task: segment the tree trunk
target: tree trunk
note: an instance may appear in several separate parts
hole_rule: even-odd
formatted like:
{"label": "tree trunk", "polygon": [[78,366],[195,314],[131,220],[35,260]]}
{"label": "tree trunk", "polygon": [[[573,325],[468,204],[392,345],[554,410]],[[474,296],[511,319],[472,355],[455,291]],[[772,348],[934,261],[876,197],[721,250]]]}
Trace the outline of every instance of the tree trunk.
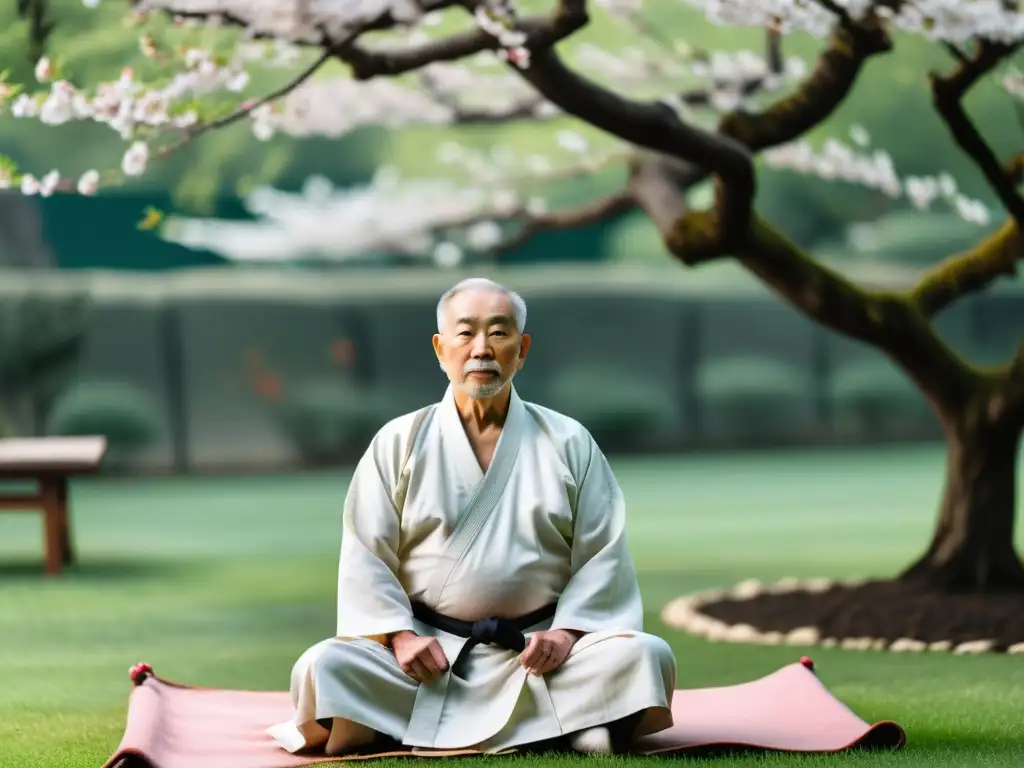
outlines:
{"label": "tree trunk", "polygon": [[931,590],[946,592],[977,592],[1024,591],[1024,567],[1014,548],[1014,521],[1016,510],[1016,471],[1021,432],[1017,425],[1000,424],[989,419],[983,408],[970,408],[971,413],[954,415],[944,420],[948,449],[945,485],[937,528],[926,553],[900,576],[901,580]]}

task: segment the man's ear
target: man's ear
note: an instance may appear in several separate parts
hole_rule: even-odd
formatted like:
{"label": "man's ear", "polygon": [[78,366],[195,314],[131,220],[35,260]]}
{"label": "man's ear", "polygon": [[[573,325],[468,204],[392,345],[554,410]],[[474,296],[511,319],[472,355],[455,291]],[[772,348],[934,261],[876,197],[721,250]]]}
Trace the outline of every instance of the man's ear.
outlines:
{"label": "man's ear", "polygon": [[434,334],[432,338],[432,344],[438,364],[442,371],[446,371],[446,370],[443,360],[443,351],[444,349],[440,334]]}
{"label": "man's ear", "polygon": [[529,334],[522,334],[521,339],[519,357],[516,369],[521,370],[523,366],[533,340]]}

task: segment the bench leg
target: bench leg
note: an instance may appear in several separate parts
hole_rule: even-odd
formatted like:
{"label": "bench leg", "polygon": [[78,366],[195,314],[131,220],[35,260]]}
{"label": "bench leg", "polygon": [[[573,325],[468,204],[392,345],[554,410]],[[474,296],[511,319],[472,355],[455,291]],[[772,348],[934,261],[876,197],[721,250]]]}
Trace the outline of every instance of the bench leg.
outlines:
{"label": "bench leg", "polygon": [[65,560],[64,555],[67,527],[66,483],[54,478],[46,478],[40,482],[40,492],[44,522],[45,558],[47,575],[60,575]]}
{"label": "bench leg", "polygon": [[70,525],[70,513],[68,499],[68,482],[67,478],[62,477],[55,480],[57,487],[58,506],[60,518],[61,560],[63,564],[68,565],[74,563],[74,553]]}

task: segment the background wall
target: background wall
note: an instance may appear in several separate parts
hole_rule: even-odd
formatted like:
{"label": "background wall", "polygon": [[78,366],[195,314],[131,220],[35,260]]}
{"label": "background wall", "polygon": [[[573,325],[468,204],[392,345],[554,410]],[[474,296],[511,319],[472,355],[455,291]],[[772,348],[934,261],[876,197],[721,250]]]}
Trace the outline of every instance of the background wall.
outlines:
{"label": "background wall", "polygon": [[[463,275],[433,271],[346,273],[330,276],[296,272],[197,270],[156,275],[93,272],[55,273],[33,280],[20,273],[3,281],[5,293],[55,297],[85,293],[90,297],[77,366],[38,421],[37,433],[103,432],[111,438],[113,472],[184,472],[301,467],[351,461],[386,420],[438,399],[447,386],[430,346],[437,297]],[[755,284],[727,268],[691,271],[668,269],[550,267],[485,272],[524,294],[529,306],[528,331],[535,336],[530,358],[515,383],[522,396],[575,416],[591,429],[610,453],[940,439],[941,432],[926,402],[888,360],[872,349],[814,325]],[[966,301],[940,317],[941,335],[969,360],[995,362],[1008,358],[1024,332],[1024,293],[1006,288]],[[876,271],[856,276],[864,283],[893,284],[910,277]]]}

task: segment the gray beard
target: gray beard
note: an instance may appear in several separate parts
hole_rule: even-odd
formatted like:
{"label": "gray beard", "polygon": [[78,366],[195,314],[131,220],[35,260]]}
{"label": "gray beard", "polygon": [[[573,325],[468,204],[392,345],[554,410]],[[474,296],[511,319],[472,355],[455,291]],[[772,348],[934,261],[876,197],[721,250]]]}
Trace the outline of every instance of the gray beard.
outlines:
{"label": "gray beard", "polygon": [[474,399],[482,399],[492,397],[498,394],[507,387],[515,376],[516,371],[514,368],[511,373],[506,377],[500,377],[491,383],[475,387],[468,385],[464,382],[460,384],[456,385],[466,395]]}

